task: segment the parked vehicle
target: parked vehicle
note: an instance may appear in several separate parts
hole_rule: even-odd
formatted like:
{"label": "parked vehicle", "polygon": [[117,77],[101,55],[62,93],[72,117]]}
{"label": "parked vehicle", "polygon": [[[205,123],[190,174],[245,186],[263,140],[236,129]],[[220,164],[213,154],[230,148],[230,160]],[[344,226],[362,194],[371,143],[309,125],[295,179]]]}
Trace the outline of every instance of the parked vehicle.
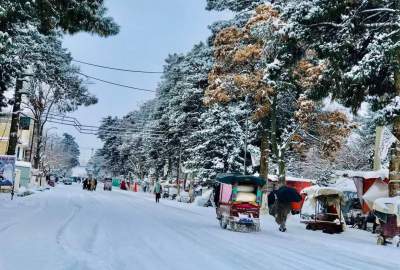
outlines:
{"label": "parked vehicle", "polygon": [[259,220],[262,193],[261,188],[266,182],[265,180],[259,177],[242,175],[228,174],[216,176],[219,184],[216,189],[217,194],[215,195],[217,210],[217,219],[219,219],[221,228],[230,230],[247,232],[260,230],[260,218]]}
{"label": "parked vehicle", "polygon": [[314,187],[307,188],[302,191],[306,196],[300,215],[302,223],[306,224],[306,230],[321,230],[325,233],[340,233],[344,231],[345,223],[342,211],[343,193],[338,189],[330,187],[322,187],[312,186]]}
{"label": "parked vehicle", "polygon": [[68,178],[64,178],[63,181],[64,185],[72,185],[72,179]]}
{"label": "parked vehicle", "polygon": [[167,198],[171,200],[175,200],[177,197],[177,185],[175,184],[163,184],[162,187],[162,198]]}
{"label": "parked vehicle", "polygon": [[106,178],[105,180],[104,178],[103,190],[106,190],[111,191],[112,189],[112,179],[110,178]]}
{"label": "parked vehicle", "polygon": [[377,239],[377,245],[385,245],[389,243],[392,243],[398,247],[400,246],[400,197],[381,198],[376,200],[373,205],[374,215],[378,218],[380,227],[379,229],[380,233]]}
{"label": "parked vehicle", "polygon": [[338,176],[352,179],[356,188],[356,192],[359,203],[353,202],[353,205],[347,210],[345,205],[344,208],[346,218],[346,222],[355,227],[366,230],[372,227],[372,231],[374,232],[375,224],[375,218],[372,210],[374,201],[379,198],[383,198],[388,196],[388,181],[389,183],[387,172],[383,171],[344,171],[340,172],[337,172]]}

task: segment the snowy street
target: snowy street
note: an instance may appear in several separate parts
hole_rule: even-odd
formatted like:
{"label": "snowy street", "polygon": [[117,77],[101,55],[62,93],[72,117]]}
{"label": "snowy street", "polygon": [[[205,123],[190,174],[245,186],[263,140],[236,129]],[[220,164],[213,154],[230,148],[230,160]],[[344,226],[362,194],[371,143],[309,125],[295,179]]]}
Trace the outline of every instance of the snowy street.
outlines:
{"label": "snowy street", "polygon": [[55,189],[12,201],[2,193],[0,200],[1,204],[0,215],[0,270],[13,270],[34,269],[49,270],[68,269],[72,270],[174,269],[312,269],[399,269],[400,264],[398,260],[399,250],[393,247],[384,247],[375,245],[375,236],[366,232],[351,230],[339,235],[327,235],[320,232],[312,232],[304,230],[304,225],[298,223],[295,217],[291,217],[287,233],[280,233],[273,221],[268,218],[263,219],[261,233],[242,233],[220,230],[212,208],[204,208],[163,200],[157,205],[149,194],[125,192],[117,190],[110,192],[99,190],[95,192],[83,191],[78,183],[71,186],[58,185]]}

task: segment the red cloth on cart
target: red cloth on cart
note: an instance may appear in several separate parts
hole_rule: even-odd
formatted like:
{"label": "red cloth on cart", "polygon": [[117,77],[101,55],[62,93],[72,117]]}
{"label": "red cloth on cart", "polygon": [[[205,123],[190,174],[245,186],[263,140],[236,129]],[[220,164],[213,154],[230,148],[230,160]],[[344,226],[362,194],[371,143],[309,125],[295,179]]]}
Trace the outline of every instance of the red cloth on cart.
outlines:
{"label": "red cloth on cart", "polygon": [[397,226],[397,220],[395,215],[388,215],[387,220],[387,222],[383,224],[381,224],[382,228],[383,234],[385,237],[393,237],[400,234],[400,227]]}

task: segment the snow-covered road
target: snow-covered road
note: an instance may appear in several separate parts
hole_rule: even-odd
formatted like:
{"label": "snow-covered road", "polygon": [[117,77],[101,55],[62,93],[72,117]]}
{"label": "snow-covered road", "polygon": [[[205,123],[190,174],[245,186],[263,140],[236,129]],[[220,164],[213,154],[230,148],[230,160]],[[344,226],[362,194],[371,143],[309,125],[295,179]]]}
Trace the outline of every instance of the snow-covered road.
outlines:
{"label": "snow-covered road", "polygon": [[0,196],[0,270],[108,270],[161,269],[165,270],[198,269],[218,270],[233,269],[358,269],[400,269],[400,248],[376,246],[374,236],[366,232],[350,230],[340,235],[327,235],[320,232],[309,232],[292,216],[287,233],[280,233],[275,225],[268,216],[263,219],[262,229],[261,233],[240,233],[221,230],[216,221],[213,209],[187,205],[165,200],[156,205],[149,194],[116,191],[108,192],[100,191],[92,192],[82,191],[79,185],[67,186],[58,185],[55,189],[23,198],[18,198],[11,202]]}

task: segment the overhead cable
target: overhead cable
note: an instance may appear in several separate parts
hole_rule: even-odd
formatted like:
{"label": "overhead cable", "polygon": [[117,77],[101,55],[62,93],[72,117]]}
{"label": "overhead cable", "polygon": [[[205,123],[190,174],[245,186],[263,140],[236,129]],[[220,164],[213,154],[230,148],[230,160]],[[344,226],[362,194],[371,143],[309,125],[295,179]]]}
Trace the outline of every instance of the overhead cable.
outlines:
{"label": "overhead cable", "polygon": [[76,72],[76,73],[85,77],[91,79],[102,82],[108,84],[117,86],[125,88],[127,88],[139,91],[152,92],[156,92],[156,90],[147,89],[143,88],[136,87],[122,84],[109,81],[105,80],[95,77],[79,72]]}
{"label": "overhead cable", "polygon": [[73,59],[73,61],[79,63],[87,65],[101,68],[106,69],[120,71],[134,73],[153,74],[161,74],[164,72],[157,71],[153,71],[137,70],[127,69],[112,67],[103,65],[95,64],[79,60],[75,59]]}

